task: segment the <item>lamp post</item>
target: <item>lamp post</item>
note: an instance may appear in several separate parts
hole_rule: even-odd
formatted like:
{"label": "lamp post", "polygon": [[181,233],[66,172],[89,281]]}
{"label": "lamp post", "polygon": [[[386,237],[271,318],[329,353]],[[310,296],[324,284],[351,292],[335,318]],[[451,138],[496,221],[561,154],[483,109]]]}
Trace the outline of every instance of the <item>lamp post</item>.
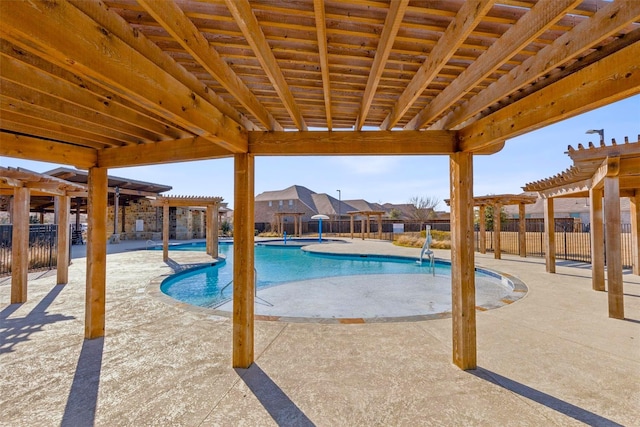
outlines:
{"label": "lamp post", "polygon": [[603,145],[604,145],[604,129],[591,129],[586,131],[586,134],[599,134],[600,136],[600,144]]}
{"label": "lamp post", "polygon": [[336,190],[339,194],[338,216],[338,235],[340,235],[341,229],[341,190],[339,189],[337,190]]}

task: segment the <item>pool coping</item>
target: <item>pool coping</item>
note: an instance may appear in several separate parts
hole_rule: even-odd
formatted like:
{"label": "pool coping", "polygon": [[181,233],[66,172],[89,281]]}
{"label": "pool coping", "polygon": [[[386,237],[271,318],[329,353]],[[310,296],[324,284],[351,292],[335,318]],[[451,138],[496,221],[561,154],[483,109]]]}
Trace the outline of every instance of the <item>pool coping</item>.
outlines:
{"label": "pool coping", "polygon": [[[452,314],[449,310],[444,312],[420,315],[399,316],[361,317],[313,317],[291,316],[278,316],[254,314],[254,319],[260,321],[276,321],[290,323],[345,324],[388,323],[413,322],[451,318]],[[189,312],[225,318],[232,318],[234,312],[215,308],[197,306],[180,301],[169,296],[161,291],[161,285],[164,280],[170,277],[215,265],[215,263],[203,263],[192,267],[169,274],[165,274],[152,279],[145,288],[146,293],[150,296],[159,300],[166,304]],[[511,293],[497,302],[490,304],[476,305],[476,312],[483,312],[496,309],[510,305],[528,295],[528,288],[523,281],[512,275],[477,265],[474,270],[502,279],[502,285],[511,288]],[[321,251],[306,250],[320,255],[341,256],[361,256],[400,259],[418,260],[414,257],[398,255],[387,255],[372,253],[336,253]],[[440,263],[451,264],[447,259],[437,258]],[[286,286],[286,282],[277,286]]]}

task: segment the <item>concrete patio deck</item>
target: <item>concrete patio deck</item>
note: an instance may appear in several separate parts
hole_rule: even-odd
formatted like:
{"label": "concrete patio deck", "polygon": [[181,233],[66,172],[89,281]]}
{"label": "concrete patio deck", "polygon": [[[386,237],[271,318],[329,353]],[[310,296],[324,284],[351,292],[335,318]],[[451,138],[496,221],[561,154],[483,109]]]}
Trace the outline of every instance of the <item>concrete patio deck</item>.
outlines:
{"label": "concrete patio deck", "polygon": [[[607,318],[607,293],[591,291],[589,265],[560,262],[556,274],[545,274],[544,260],[503,255],[503,260],[476,253],[476,264],[516,276],[530,288],[527,296],[507,306],[478,313],[478,370],[463,372],[451,363],[451,318],[399,323],[334,324],[257,321],[255,331],[255,363],[249,370],[231,369],[231,320],[177,304],[169,305],[146,291],[151,280],[172,271],[162,260],[162,251],[127,251],[125,246],[118,247],[125,252],[109,254],[107,269],[106,337],[84,341],[85,258],[74,258],[68,285],[55,286],[55,274],[37,274],[29,282],[29,301],[21,305],[9,305],[10,281],[0,281],[0,425],[15,426],[155,425],[250,426],[276,425],[311,426],[433,425],[438,426],[483,425],[556,425],[639,426],[640,418],[640,277],[624,274],[626,320]],[[353,240],[347,245],[322,245],[322,250],[418,256],[419,249],[398,248],[386,242]],[[203,253],[170,251],[173,267],[208,261]],[[436,257],[449,258],[449,251],[436,251]]]}

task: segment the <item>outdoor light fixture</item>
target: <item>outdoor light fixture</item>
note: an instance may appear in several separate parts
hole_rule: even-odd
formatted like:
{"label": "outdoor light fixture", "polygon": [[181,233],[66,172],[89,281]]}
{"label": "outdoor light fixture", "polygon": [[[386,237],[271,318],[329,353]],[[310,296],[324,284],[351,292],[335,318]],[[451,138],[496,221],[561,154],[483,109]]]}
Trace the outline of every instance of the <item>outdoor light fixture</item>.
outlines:
{"label": "outdoor light fixture", "polygon": [[601,144],[604,144],[604,129],[591,129],[586,131],[586,134],[599,134],[600,136],[600,140]]}

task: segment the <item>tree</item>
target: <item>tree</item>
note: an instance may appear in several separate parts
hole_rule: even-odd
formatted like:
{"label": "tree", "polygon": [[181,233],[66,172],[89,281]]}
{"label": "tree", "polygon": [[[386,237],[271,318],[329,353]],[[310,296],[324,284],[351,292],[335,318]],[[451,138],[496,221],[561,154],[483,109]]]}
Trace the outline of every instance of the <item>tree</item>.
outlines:
{"label": "tree", "polygon": [[[494,224],[494,209],[493,205],[487,205],[485,208],[485,230],[493,230]],[[501,207],[500,214],[500,219],[501,223],[505,223],[508,218],[506,213],[503,207]],[[479,223],[479,212],[476,218],[475,223]]]}
{"label": "tree", "polygon": [[409,200],[409,204],[413,206],[413,211],[412,213],[413,219],[423,222],[436,217],[435,209],[440,202],[440,200],[434,197],[425,196],[425,197],[418,196],[414,196]]}
{"label": "tree", "polygon": [[389,217],[392,219],[399,219],[401,216],[401,212],[400,210],[396,208],[392,208],[390,212],[389,213]]}

